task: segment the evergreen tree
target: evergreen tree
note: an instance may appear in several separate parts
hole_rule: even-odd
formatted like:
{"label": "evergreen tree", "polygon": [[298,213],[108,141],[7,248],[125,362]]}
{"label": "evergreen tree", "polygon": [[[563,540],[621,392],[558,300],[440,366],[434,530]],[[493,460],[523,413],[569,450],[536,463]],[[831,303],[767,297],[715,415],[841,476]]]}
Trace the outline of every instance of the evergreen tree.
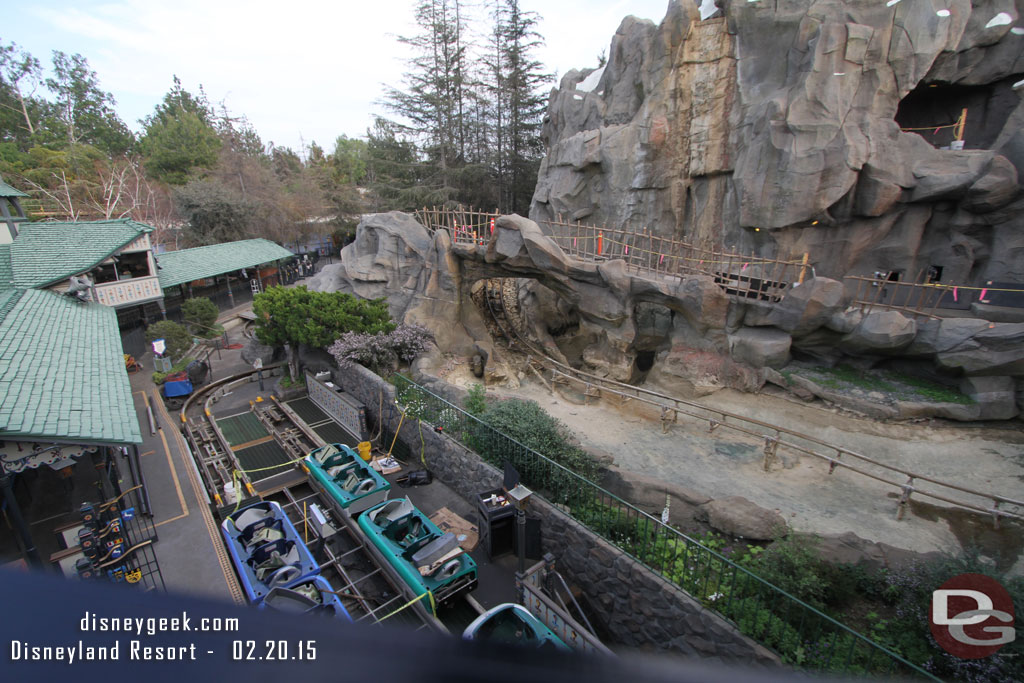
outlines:
{"label": "evergreen tree", "polygon": [[141,141],[141,145],[145,158],[145,167],[150,176],[172,185],[183,185],[188,181],[193,169],[211,169],[217,162],[222,141],[212,123],[213,113],[201,90],[199,99],[183,89],[180,80],[175,76],[172,88],[165,96],[162,103],[156,106],[153,114],[144,120],[145,132]]}
{"label": "evergreen tree", "polygon": [[416,145],[402,135],[397,124],[378,117],[373,128],[367,131],[367,154],[366,181],[373,192],[375,202],[374,209],[379,211],[393,209],[411,211],[430,203],[429,191],[424,192],[417,182],[423,166],[418,162]]}
{"label": "evergreen tree", "polygon": [[543,39],[535,28],[541,18],[537,13],[521,11],[518,0],[495,0],[493,11],[493,34],[491,54],[488,61],[495,122],[494,142],[496,155],[494,166],[500,197],[500,209],[506,212],[527,215],[536,181],[539,164],[543,152],[540,134],[547,98],[541,91],[542,86],[553,81],[553,76],[545,72],[532,53],[543,44]]}
{"label": "evergreen tree", "polygon": [[460,0],[418,0],[415,17],[421,32],[415,36],[399,38],[400,42],[410,46],[415,54],[409,62],[410,70],[404,75],[405,91],[387,85],[384,105],[403,120],[393,124],[401,132],[411,136],[421,143],[424,165],[420,180],[440,204],[458,196],[459,188],[454,185],[456,173],[464,163],[466,138],[465,115],[467,96],[467,34]]}

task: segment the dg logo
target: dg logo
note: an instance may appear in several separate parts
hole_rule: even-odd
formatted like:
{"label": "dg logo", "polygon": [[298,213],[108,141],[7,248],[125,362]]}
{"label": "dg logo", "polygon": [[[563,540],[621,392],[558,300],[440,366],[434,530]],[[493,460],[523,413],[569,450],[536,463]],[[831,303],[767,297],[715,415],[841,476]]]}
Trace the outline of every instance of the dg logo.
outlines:
{"label": "dg logo", "polygon": [[942,648],[954,656],[966,659],[978,659],[992,655],[1004,645],[1015,640],[1014,620],[1015,616],[1014,606],[1009,592],[996,580],[982,574],[961,574],[945,582],[933,593],[930,616],[930,626],[933,637]]}

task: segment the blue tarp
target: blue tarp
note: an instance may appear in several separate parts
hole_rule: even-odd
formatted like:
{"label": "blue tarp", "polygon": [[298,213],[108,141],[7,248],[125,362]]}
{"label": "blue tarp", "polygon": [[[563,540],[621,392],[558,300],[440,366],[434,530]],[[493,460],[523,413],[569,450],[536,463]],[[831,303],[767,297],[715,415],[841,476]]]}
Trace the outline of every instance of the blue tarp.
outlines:
{"label": "blue tarp", "polygon": [[166,398],[172,398],[190,395],[193,390],[193,386],[191,382],[187,380],[165,382],[163,386],[163,393]]}

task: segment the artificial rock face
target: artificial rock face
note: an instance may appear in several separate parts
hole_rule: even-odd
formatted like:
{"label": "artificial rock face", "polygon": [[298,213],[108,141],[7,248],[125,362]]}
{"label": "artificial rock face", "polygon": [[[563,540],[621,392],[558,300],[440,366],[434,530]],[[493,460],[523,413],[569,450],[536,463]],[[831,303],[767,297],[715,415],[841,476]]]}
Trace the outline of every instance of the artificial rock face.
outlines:
{"label": "artificial rock face", "polygon": [[[569,72],[551,96],[545,130],[547,148],[530,214],[539,223],[559,217],[615,228],[646,228],[663,236],[788,259],[808,253],[817,273],[833,278],[901,270],[905,281],[933,266],[942,266],[943,282],[1024,281],[1024,201],[1019,183],[1024,163],[1024,112],[1017,87],[1024,76],[1024,2],[1009,0],[896,0],[759,0],[704,0],[700,9],[692,1],[674,0],[660,25],[627,17],[613,38],[605,68]],[[963,150],[948,149],[957,131],[948,127],[967,109]]]}
{"label": "artificial rock face", "polygon": [[[914,320],[896,312],[843,308],[843,284],[818,275],[793,288],[779,305],[730,297],[712,278],[702,275],[662,278],[626,269],[624,261],[586,262],[564,253],[533,221],[517,216],[500,216],[486,244],[453,244],[446,230],[430,233],[410,215],[395,213],[364,215],[354,242],[342,250],[339,263],[327,266],[309,283],[312,289],[349,292],[365,298],[386,297],[392,318],[432,329],[440,352],[486,357],[487,372],[501,368],[501,355],[472,299],[478,282],[493,279],[524,283],[520,289],[516,327],[553,358],[618,381],[645,381],[676,396],[699,396],[727,386],[752,392],[762,386],[773,368],[785,366],[794,350],[834,363],[842,355],[870,362],[903,358],[965,381],[965,391],[977,397],[975,406],[950,408],[942,416],[966,420],[1015,417],[1014,386],[1024,375],[1024,323],[994,323],[984,320],[959,318]],[[928,415],[925,408],[909,417]]]}

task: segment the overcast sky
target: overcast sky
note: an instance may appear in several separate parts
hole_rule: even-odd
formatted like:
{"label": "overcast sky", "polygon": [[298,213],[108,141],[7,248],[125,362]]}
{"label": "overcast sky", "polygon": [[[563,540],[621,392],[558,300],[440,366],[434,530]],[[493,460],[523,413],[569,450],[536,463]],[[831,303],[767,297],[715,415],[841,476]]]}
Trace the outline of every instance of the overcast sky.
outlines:
{"label": "overcast sky", "polygon": [[[247,116],[265,142],[298,149],[313,140],[329,150],[336,136],[363,137],[375,113],[385,113],[379,103],[383,83],[400,86],[406,53],[394,36],[414,34],[413,11],[415,0],[298,0],[270,2],[266,0],[34,0],[6,9],[0,29],[0,42],[14,41],[37,57],[48,71],[53,50],[83,54],[97,73],[103,89],[115,95],[119,115],[134,131],[169,89],[175,73],[192,93],[202,84],[212,103],[225,102],[232,114]],[[521,8],[541,14],[539,29],[547,45],[537,56],[559,77],[572,68],[596,67],[598,55],[606,49],[621,20],[629,14],[661,23],[669,0],[521,0]]]}

